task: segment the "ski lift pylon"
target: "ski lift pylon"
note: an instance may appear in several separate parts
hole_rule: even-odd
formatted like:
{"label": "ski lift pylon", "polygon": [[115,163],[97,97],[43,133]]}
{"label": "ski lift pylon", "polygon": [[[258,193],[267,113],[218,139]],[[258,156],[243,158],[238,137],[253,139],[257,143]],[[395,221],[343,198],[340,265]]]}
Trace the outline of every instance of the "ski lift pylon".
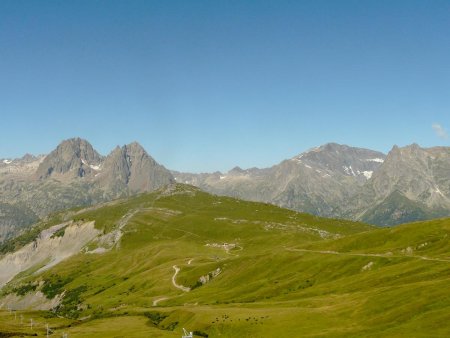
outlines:
{"label": "ski lift pylon", "polygon": [[183,334],[182,338],[193,338],[193,332],[188,332],[184,327],[183,330]]}

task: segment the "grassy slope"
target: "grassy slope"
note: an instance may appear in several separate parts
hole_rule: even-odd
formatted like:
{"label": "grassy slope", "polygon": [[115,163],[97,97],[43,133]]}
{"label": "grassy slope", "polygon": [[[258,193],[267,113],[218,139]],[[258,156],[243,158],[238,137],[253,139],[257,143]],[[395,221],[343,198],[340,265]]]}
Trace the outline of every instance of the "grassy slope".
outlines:
{"label": "grassy slope", "polygon": [[[149,194],[77,215],[79,219],[94,219],[98,227],[110,230],[131,210],[139,210],[125,227],[120,249],[97,255],[79,254],[37,277],[73,295],[60,310],[60,314],[78,318],[90,316],[90,320],[74,321],[72,327],[64,328],[66,319],[51,318],[56,332],[68,332],[71,337],[143,337],[150,336],[179,337],[182,327],[204,332],[211,336],[239,337],[322,336],[344,337],[353,336],[448,336],[450,329],[447,323],[450,318],[450,293],[447,289],[450,269],[448,242],[449,220],[440,220],[406,225],[395,228],[375,229],[359,223],[325,219],[286,210],[265,204],[239,201],[231,198],[212,196],[184,186],[176,186],[180,193],[162,197],[158,194]],[[171,280],[174,273],[173,265],[181,267],[176,283],[194,287],[199,277],[220,267],[223,272],[207,284],[186,293],[173,287]],[[237,243],[237,248],[228,252],[205,244],[224,243]],[[340,239],[322,239],[318,229],[341,235]],[[443,261],[425,260],[420,256],[438,258]],[[166,298],[153,307],[153,300]],[[1,328],[3,318],[12,318],[5,313],[0,319]],[[21,283],[37,279],[34,275]],[[85,310],[76,310],[79,302]],[[18,324],[16,330],[24,330]]]}

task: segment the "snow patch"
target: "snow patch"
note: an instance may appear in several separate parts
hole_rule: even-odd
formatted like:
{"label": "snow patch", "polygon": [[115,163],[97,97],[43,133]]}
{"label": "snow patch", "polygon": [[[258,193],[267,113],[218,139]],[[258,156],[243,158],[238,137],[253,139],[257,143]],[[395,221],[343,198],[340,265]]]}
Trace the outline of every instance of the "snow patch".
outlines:
{"label": "snow patch", "polygon": [[366,161],[370,161],[374,162],[383,163],[384,161],[384,159],[378,158],[374,158],[372,159],[366,159]]}
{"label": "snow patch", "polygon": [[312,167],[306,164],[304,166],[307,168],[312,169]]}
{"label": "snow patch", "polygon": [[9,164],[13,162],[10,160],[5,159],[4,161],[3,159],[3,163],[5,164]]}
{"label": "snow patch", "polygon": [[350,176],[356,176],[355,172],[353,171],[352,166],[346,167],[348,166],[343,166],[343,168],[346,174]]}
{"label": "snow patch", "polygon": [[436,187],[434,192],[438,194],[443,197],[445,197],[441,191],[440,190],[440,189]]}
{"label": "snow patch", "polygon": [[82,163],[86,166],[88,166],[92,169],[97,170],[95,171],[100,171],[101,169],[101,165],[93,165],[89,164],[86,160],[82,159],[81,158]]}
{"label": "snow patch", "polygon": [[226,176],[219,176],[219,179],[222,180],[226,178]]}
{"label": "snow patch", "polygon": [[368,179],[370,179],[372,177],[373,171],[363,171],[362,174]]}

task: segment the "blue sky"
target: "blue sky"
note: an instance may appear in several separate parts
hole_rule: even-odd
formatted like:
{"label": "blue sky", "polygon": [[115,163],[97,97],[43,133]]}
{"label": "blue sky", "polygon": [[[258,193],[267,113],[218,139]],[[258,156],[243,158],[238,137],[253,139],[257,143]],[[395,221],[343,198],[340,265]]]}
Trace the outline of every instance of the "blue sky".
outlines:
{"label": "blue sky", "polygon": [[243,167],[269,166],[312,147],[331,141],[388,152],[393,144],[404,145],[416,142],[423,146],[449,145],[450,115],[450,1],[282,1],[149,1],[38,1],[2,0],[0,4],[0,158],[18,157],[26,153],[48,153],[63,139],[78,136],[88,139],[99,152],[106,154],[116,145],[138,140],[157,161],[172,169],[197,172],[229,169],[236,165]]}

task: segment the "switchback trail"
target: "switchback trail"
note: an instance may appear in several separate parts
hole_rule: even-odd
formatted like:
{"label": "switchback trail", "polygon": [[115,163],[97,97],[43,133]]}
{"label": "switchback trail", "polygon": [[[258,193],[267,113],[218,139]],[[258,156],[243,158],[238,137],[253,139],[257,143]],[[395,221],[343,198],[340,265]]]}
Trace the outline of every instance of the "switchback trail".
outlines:
{"label": "switchback trail", "polygon": [[[180,270],[180,269],[177,265],[173,265],[173,268],[175,271],[172,277],[172,285],[176,288],[181,290],[184,292],[189,292],[191,289],[188,287],[181,285],[176,282],[176,277],[178,274]],[[161,296],[160,298],[154,299],[152,305],[154,306],[158,306],[158,303],[162,301],[170,299],[175,297],[171,297]],[[193,260],[193,258],[189,260],[188,263],[190,265]]]}
{"label": "switchback trail", "polygon": [[190,288],[176,283],[176,277],[181,268],[177,267],[179,266],[173,265],[173,268],[175,271],[174,275],[172,277],[172,282],[173,286],[185,292],[189,292],[190,290]]}

